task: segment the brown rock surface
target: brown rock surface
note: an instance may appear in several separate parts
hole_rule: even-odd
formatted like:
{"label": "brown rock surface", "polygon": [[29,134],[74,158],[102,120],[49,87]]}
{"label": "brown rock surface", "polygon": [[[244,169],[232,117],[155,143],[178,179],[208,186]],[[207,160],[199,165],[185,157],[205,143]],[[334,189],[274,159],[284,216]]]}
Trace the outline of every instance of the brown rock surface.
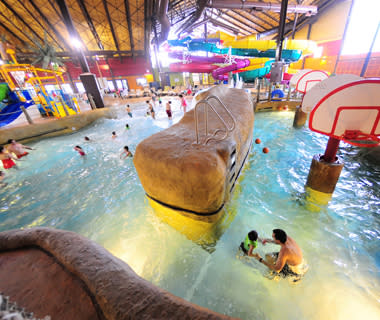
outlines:
{"label": "brown rock surface", "polygon": [[[216,133],[216,139],[212,139],[206,144],[202,143],[217,130],[223,128],[222,122],[214,112],[208,110],[208,132],[207,136],[204,118],[205,112],[203,106],[198,109],[199,130],[198,137],[201,144],[196,144],[197,138],[195,128],[195,109],[191,110],[184,115],[180,122],[144,140],[137,146],[134,158],[134,163],[141,182],[147,194],[152,198],[164,204],[178,209],[192,212],[199,215],[209,215],[218,212],[228,199],[233,186],[251,146],[254,119],[253,106],[250,95],[243,90],[231,88],[224,86],[218,86],[200,94],[197,98],[199,100],[215,95],[224,103],[235,119],[235,127],[224,140],[219,140],[224,134],[220,131]],[[227,113],[215,99],[208,100],[225,121],[228,127],[232,127],[233,122]]]}
{"label": "brown rock surface", "polygon": [[0,232],[0,289],[5,295],[9,295],[11,301],[15,301],[29,312],[34,312],[39,318],[49,314],[53,320],[62,319],[136,319],[140,320],[149,319],[231,319],[231,318],[192,304],[165,291],[156,287],[147,281],[141,278],[126,264],[95,243],[77,234],[71,232],[46,228],[35,228],[29,229]]}

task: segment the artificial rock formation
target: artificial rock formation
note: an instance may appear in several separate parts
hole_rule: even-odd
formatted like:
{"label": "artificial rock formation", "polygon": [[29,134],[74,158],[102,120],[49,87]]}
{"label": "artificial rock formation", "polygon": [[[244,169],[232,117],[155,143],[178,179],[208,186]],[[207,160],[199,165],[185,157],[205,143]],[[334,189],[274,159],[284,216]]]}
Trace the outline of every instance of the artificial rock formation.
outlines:
{"label": "artificial rock formation", "polygon": [[10,297],[10,301],[14,302],[39,318],[49,315],[53,320],[82,319],[94,320],[98,319],[117,320],[129,319],[144,320],[157,319],[226,320],[231,318],[192,304],[165,291],[156,287],[149,282],[139,277],[127,264],[115,257],[102,247],[91,241],[75,233],[47,228],[35,228],[29,229],[0,232],[0,288],[3,294]]}
{"label": "artificial rock formation", "polygon": [[[167,129],[153,135],[144,140],[137,146],[134,158],[134,163],[141,182],[148,196],[157,202],[184,212],[193,214],[196,218],[214,215],[220,210],[228,199],[250,149],[252,140],[254,115],[251,96],[243,90],[221,86],[216,86],[200,94],[195,98],[200,105],[186,113],[180,122]],[[212,106],[207,108],[208,117],[206,130],[205,104],[199,102],[208,98],[208,103]],[[218,99],[223,103],[232,115],[232,117],[221,105]],[[196,115],[198,119],[198,134],[196,130]],[[212,111],[213,107],[219,115]],[[218,98],[210,98],[214,95]]]}

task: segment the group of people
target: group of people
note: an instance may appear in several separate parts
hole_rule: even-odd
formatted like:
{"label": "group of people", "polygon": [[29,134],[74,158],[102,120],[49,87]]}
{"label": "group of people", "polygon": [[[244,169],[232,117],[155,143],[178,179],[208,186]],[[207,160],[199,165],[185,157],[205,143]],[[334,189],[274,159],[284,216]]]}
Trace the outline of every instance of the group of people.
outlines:
{"label": "group of people", "polygon": [[[25,150],[34,150],[34,149],[28,146],[23,145],[17,142],[13,139],[9,139],[6,147],[2,146],[0,146],[0,159],[2,162],[4,170],[5,169],[18,168],[15,162],[15,161],[19,161],[22,157],[27,156],[29,153]],[[0,171],[0,181],[4,179],[5,175],[4,171]]]}
{"label": "group of people", "polygon": [[[154,108],[156,107],[157,97],[154,95],[152,95],[152,102],[149,101],[151,100],[146,100],[146,103],[148,107],[146,114],[148,116],[150,115],[154,120],[155,118],[155,110]],[[168,100],[165,107],[166,112],[169,120],[172,120],[172,111],[171,107],[172,101]],[[184,113],[186,113],[187,109],[187,103],[185,97],[182,95],[178,95],[181,100],[181,109],[182,107]],[[126,109],[127,111],[129,116],[132,117],[132,113],[128,104]],[[159,106],[163,105],[162,104],[162,101],[160,97],[159,96],[158,101]]]}
{"label": "group of people", "polygon": [[[285,231],[281,229],[274,229],[272,232],[272,239],[262,239],[258,237],[257,231],[253,230],[249,232],[241,244],[239,248],[247,256],[256,258],[261,263],[268,267],[271,270],[277,273],[283,277],[294,277],[294,281],[298,281],[304,274],[307,270],[307,265],[304,261],[302,251],[294,239],[287,235]],[[266,255],[264,260],[258,253],[253,253],[253,250],[258,247],[258,242],[260,242],[264,245],[267,243],[273,243],[281,246],[280,252],[271,253]]]}
{"label": "group of people", "polygon": [[[122,153],[120,155],[120,159],[125,159],[129,157],[133,157],[133,155],[128,146],[124,146],[123,149]],[[80,156],[86,156],[86,154],[81,146],[78,145],[74,147],[74,150],[78,152]],[[111,137],[112,139],[116,139],[117,137],[117,135],[115,131],[113,131]],[[85,136],[84,139],[86,142],[90,142],[92,140],[87,136]],[[129,124],[126,124],[126,130],[129,130],[130,128]]]}

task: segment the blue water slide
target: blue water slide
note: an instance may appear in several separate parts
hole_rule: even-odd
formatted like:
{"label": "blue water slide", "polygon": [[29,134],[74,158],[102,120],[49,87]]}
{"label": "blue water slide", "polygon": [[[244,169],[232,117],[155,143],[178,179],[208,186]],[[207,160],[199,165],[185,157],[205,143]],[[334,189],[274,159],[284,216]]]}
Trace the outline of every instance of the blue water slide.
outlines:
{"label": "blue water slide", "polygon": [[19,107],[24,106],[25,109],[34,104],[34,102],[33,101],[29,101],[27,102],[18,102],[10,104],[4,107],[0,112],[0,127],[2,127],[12,122],[19,117],[22,112],[21,108]]}
{"label": "blue water slide", "polygon": [[[213,43],[199,41],[193,42],[195,41],[186,42],[185,44],[184,40],[175,40],[168,42],[173,46],[187,46],[189,51],[206,51],[218,54],[228,54],[231,49],[231,55],[237,56],[254,57],[258,57],[275,58],[276,54],[276,49],[271,49],[263,51],[260,51],[256,49],[228,48],[219,48]],[[302,54],[302,50],[292,50],[284,49],[282,52],[282,59],[288,62],[293,62],[297,61],[301,58]],[[189,41],[188,39],[185,40]]]}

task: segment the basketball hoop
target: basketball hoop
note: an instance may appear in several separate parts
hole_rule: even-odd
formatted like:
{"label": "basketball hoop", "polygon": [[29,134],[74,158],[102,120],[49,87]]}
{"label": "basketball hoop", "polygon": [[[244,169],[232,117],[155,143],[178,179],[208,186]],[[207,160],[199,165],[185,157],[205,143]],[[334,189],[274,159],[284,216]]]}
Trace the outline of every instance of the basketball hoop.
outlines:
{"label": "basketball hoop", "polygon": [[312,109],[310,114],[309,127],[311,130],[345,142],[355,146],[364,147],[375,147],[380,145],[380,79],[366,79],[348,83],[336,88],[321,98],[319,102]]}
{"label": "basketball hoop", "polygon": [[375,135],[370,134],[366,134],[362,132],[359,130],[346,130],[343,136],[339,139],[349,144],[360,147],[375,147],[380,145],[380,137]]}

